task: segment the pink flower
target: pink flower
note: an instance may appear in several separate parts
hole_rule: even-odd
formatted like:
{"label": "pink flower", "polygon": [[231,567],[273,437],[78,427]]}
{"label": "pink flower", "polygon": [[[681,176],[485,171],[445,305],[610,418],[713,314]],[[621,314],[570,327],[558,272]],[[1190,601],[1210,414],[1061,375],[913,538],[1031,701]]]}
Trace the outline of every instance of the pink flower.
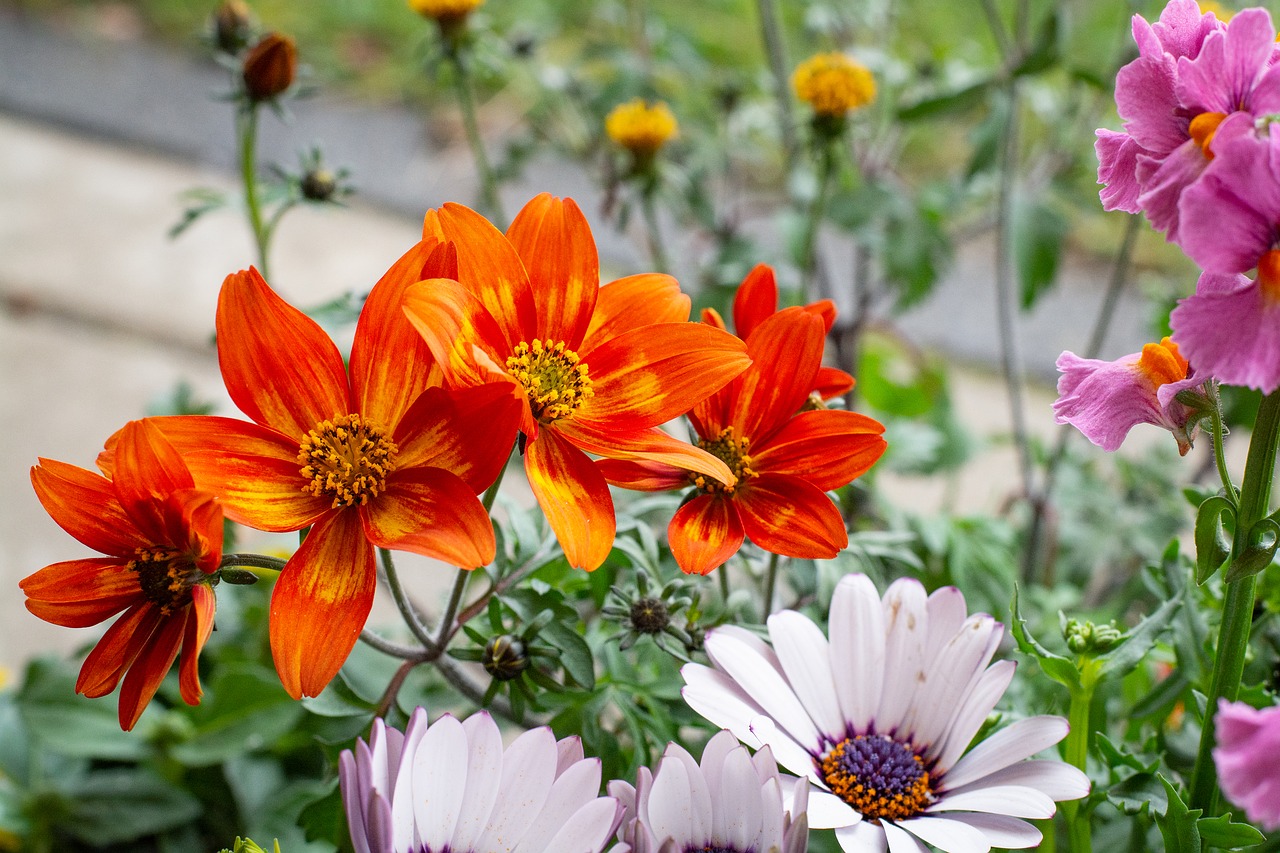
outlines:
{"label": "pink flower", "polygon": [[1177,392],[1204,383],[1204,377],[1188,377],[1189,365],[1179,352],[1178,345],[1166,336],[1160,343],[1146,344],[1141,352],[1127,355],[1115,361],[1082,358],[1065,351],[1056,362],[1062,374],[1058,383],[1059,398],[1054,405],[1056,422],[1072,424],[1092,442],[1110,452],[1118,449],[1132,427],[1140,423],[1149,423],[1169,430],[1174,436],[1183,455],[1191,448],[1196,424],[1189,425],[1193,411],[1175,399]]}
{"label": "pink flower", "polygon": [[1223,383],[1244,386],[1270,393],[1280,387],[1280,252],[1270,250],[1259,265],[1258,278],[1254,280],[1240,274],[1203,273],[1194,295],[1181,301],[1171,314],[1170,322],[1182,350],[1196,366],[1199,375],[1213,376]]}
{"label": "pink flower", "polygon": [[1220,700],[1216,723],[1217,747],[1212,751],[1223,793],[1233,802],[1243,807],[1250,821],[1260,824],[1267,832],[1280,827],[1280,707],[1255,709],[1243,703]]}

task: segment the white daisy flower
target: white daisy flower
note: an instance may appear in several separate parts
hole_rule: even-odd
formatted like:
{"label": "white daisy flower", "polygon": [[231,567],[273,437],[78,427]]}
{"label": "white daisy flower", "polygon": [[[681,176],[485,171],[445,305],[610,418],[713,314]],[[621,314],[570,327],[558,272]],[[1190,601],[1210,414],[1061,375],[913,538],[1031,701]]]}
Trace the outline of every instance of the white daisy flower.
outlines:
{"label": "white daisy flower", "polygon": [[968,616],[962,593],[948,586],[928,596],[920,582],[904,578],[889,586],[882,601],[873,583],[864,575],[848,575],[837,585],[829,615],[830,641],[810,619],[792,610],[774,614],[767,622],[771,645],[735,625],[716,628],[706,637],[706,651],[715,667],[686,664],[684,698],[698,713],[753,747],[769,746],[782,767],[809,780],[808,821],[811,828],[833,828],[844,851],[915,853],[933,846],[948,853],[982,853],[994,847],[1027,848],[1039,844],[1042,834],[1026,820],[1052,817],[1056,801],[1080,798],[1090,790],[1085,774],[1057,760],[1024,760],[1066,737],[1068,724],[1061,716],[1039,716],[1016,721],[965,752],[1009,684],[1015,667],[1011,661],[990,662],[1004,629],[987,614]]}
{"label": "white daisy flower", "polygon": [[619,825],[623,808],[613,797],[598,797],[602,770],[598,759],[584,759],[581,741],[575,737],[557,741],[548,727],[526,731],[505,748],[498,727],[487,713],[478,713],[461,722],[447,713],[428,727],[425,710],[415,709],[404,734],[376,719],[369,742],[358,740],[354,752],[344,749],[339,762],[341,789],[355,853],[600,853]]}
{"label": "white daisy flower", "polygon": [[807,786],[798,780],[790,808],[784,807],[784,794],[776,763],[767,747],[752,756],[730,732],[722,731],[710,739],[699,763],[679,745],[670,742],[654,774],[646,767],[639,768],[636,787],[618,779],[609,783],[608,789],[626,808],[619,836],[620,842],[609,853],[803,853],[807,848],[807,825],[804,813]]}

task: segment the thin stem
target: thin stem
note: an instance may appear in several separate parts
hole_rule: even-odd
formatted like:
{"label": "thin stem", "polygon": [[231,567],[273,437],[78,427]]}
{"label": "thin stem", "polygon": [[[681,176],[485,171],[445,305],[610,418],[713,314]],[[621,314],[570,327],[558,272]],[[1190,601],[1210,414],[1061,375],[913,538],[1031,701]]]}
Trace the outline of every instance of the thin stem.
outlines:
{"label": "thin stem", "polygon": [[281,572],[287,561],[283,559],[269,556],[249,553],[225,554],[219,565],[219,569],[228,568],[257,568],[275,572]]}
{"label": "thin stem", "polygon": [[780,559],[778,554],[771,552],[767,567],[763,593],[762,624],[766,622],[772,611]]}
{"label": "thin stem", "polygon": [[382,653],[405,660],[422,661],[424,655],[429,651],[419,646],[410,646],[394,642],[386,639],[366,628],[359,634],[359,640]]}
{"label": "thin stem", "polygon": [[789,78],[789,64],[779,22],[779,18],[775,0],[757,0],[761,31],[774,83],[784,155],[786,164],[795,163],[798,146],[792,118],[793,111]]}
{"label": "thin stem", "polygon": [[1228,498],[1233,504],[1238,505],[1240,498],[1227,467],[1224,444],[1225,431],[1219,393],[1216,381],[1210,381],[1209,390],[1213,404],[1210,414],[1210,428],[1214,454],[1214,460],[1221,481]]}
{"label": "thin stem", "polygon": [[447,52],[455,71],[454,80],[465,133],[481,185],[481,199],[484,212],[501,231],[506,228],[506,219],[498,193],[496,176],[489,162],[480,133],[471,82],[470,69],[463,54],[464,48],[460,45],[451,45]]}
{"label": "thin stem", "polygon": [[[1204,809],[1207,817],[1216,813],[1218,796],[1216,769],[1212,759],[1215,736],[1214,717],[1220,700],[1234,701],[1238,696],[1250,634],[1255,598],[1257,578],[1255,574],[1227,583],[1221,624],[1200,742],[1190,788],[1190,807]],[[1252,526],[1267,514],[1280,436],[1280,392],[1274,392],[1263,399],[1256,418],[1249,448],[1239,501],[1232,553],[1234,562],[1247,548]]]}
{"label": "thin stem", "polygon": [[429,649],[434,647],[434,641],[428,629],[410,600],[399,579],[391,553],[388,549],[383,548],[379,551],[388,586],[394,601],[404,621],[417,640]]}
{"label": "thin stem", "polygon": [[484,707],[517,724],[528,726],[530,721],[517,718],[507,699],[499,694],[492,697],[488,705],[484,704],[485,691],[473,682],[456,662],[446,656],[442,656],[435,663],[436,668],[448,683],[479,707]]}
{"label": "thin stem", "polygon": [[380,700],[376,716],[385,718],[394,704],[399,691],[411,671],[420,663],[416,660],[405,660],[397,669]]}
{"label": "thin stem", "polygon": [[453,623],[472,570],[459,568],[457,573],[450,597],[438,625],[438,631],[432,647],[443,652],[453,632]]}
{"label": "thin stem", "polygon": [[264,279],[270,280],[268,265],[268,232],[264,222],[258,192],[256,153],[256,142],[259,107],[257,103],[250,103],[239,109],[237,122],[240,141],[240,166],[247,214],[257,251],[259,271]]}
{"label": "thin stem", "polygon": [[646,184],[641,191],[641,206],[646,226],[649,249],[652,263],[656,272],[665,273],[670,272],[670,264],[666,253],[654,203],[655,190],[653,186]]}
{"label": "thin stem", "polygon": [[717,569],[718,580],[721,594],[724,601],[727,602],[730,595],[730,586],[728,574],[728,563],[726,562]]}
{"label": "thin stem", "polygon": [[[1069,732],[1065,744],[1065,762],[1086,773],[1089,737],[1091,733],[1090,724],[1090,710],[1093,698],[1094,684],[1088,675],[1082,673],[1082,686],[1072,690],[1069,709]],[[1071,853],[1091,853],[1091,828],[1088,814],[1078,801],[1063,802],[1063,812],[1068,825]]]}
{"label": "thin stem", "polygon": [[819,184],[818,189],[807,212],[802,248],[801,264],[802,278],[802,301],[809,302],[814,296],[815,285],[814,280],[818,264],[817,250],[818,236],[822,221],[825,215],[830,188],[836,165],[836,143],[832,140],[822,140],[819,155]]}

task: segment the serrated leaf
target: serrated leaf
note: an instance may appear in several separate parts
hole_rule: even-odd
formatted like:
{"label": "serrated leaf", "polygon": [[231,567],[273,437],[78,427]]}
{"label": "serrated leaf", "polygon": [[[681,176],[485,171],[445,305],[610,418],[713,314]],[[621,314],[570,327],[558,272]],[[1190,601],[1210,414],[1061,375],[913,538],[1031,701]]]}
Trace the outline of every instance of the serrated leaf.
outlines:
{"label": "serrated leaf", "polygon": [[1102,664],[1098,678],[1120,677],[1127,673],[1146,657],[1160,636],[1170,625],[1182,601],[1182,594],[1180,591],[1176,596],[1166,601],[1154,612],[1142,620],[1115,648],[1096,659]]}
{"label": "serrated leaf", "polygon": [[1231,543],[1224,528],[1224,517],[1234,524],[1235,516],[1235,507],[1226,497],[1215,495],[1203,501],[1199,506],[1196,517],[1194,537],[1196,549],[1196,583],[1203,584],[1230,559]]}
{"label": "serrated leaf", "polygon": [[1016,585],[1012,606],[1012,619],[1011,630],[1016,643],[1020,651],[1033,657],[1047,675],[1070,689],[1074,689],[1080,687],[1080,673],[1074,662],[1063,656],[1052,652],[1040,645],[1027,629],[1025,620],[1021,617],[1019,607],[1019,593]]}
{"label": "serrated leaf", "polygon": [[1167,795],[1156,774],[1152,773],[1137,773],[1109,787],[1105,793],[1108,800],[1127,814],[1133,815],[1141,814],[1147,807],[1153,813],[1163,813],[1167,808]]}
{"label": "serrated leaf", "polygon": [[1229,850],[1240,850],[1255,846],[1266,841],[1266,837],[1255,827],[1249,824],[1231,822],[1231,815],[1222,815],[1212,818],[1201,818],[1196,824],[1202,840],[1211,847]]}
{"label": "serrated leaf", "polygon": [[1156,818],[1156,822],[1165,841],[1165,853],[1201,853],[1201,839],[1198,828],[1198,822],[1202,813],[1202,809],[1189,809],[1174,786],[1162,774],[1155,774],[1166,794],[1166,809],[1162,812],[1157,811],[1153,805],[1152,810]]}

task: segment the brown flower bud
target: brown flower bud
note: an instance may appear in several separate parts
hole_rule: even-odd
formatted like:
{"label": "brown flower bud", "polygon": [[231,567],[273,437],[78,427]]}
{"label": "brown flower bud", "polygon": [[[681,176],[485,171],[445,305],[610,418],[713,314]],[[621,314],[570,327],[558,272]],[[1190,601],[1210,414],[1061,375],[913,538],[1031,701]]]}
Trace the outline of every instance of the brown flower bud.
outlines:
{"label": "brown flower bud", "polygon": [[250,8],[241,0],[224,0],[213,14],[212,21],[213,38],[219,50],[228,54],[235,55],[247,44],[252,26]]}
{"label": "brown flower bud", "polygon": [[277,33],[270,33],[261,39],[246,55],[243,64],[243,79],[246,93],[251,100],[257,102],[272,99],[287,90],[294,80],[297,62],[296,47],[291,38]]}

